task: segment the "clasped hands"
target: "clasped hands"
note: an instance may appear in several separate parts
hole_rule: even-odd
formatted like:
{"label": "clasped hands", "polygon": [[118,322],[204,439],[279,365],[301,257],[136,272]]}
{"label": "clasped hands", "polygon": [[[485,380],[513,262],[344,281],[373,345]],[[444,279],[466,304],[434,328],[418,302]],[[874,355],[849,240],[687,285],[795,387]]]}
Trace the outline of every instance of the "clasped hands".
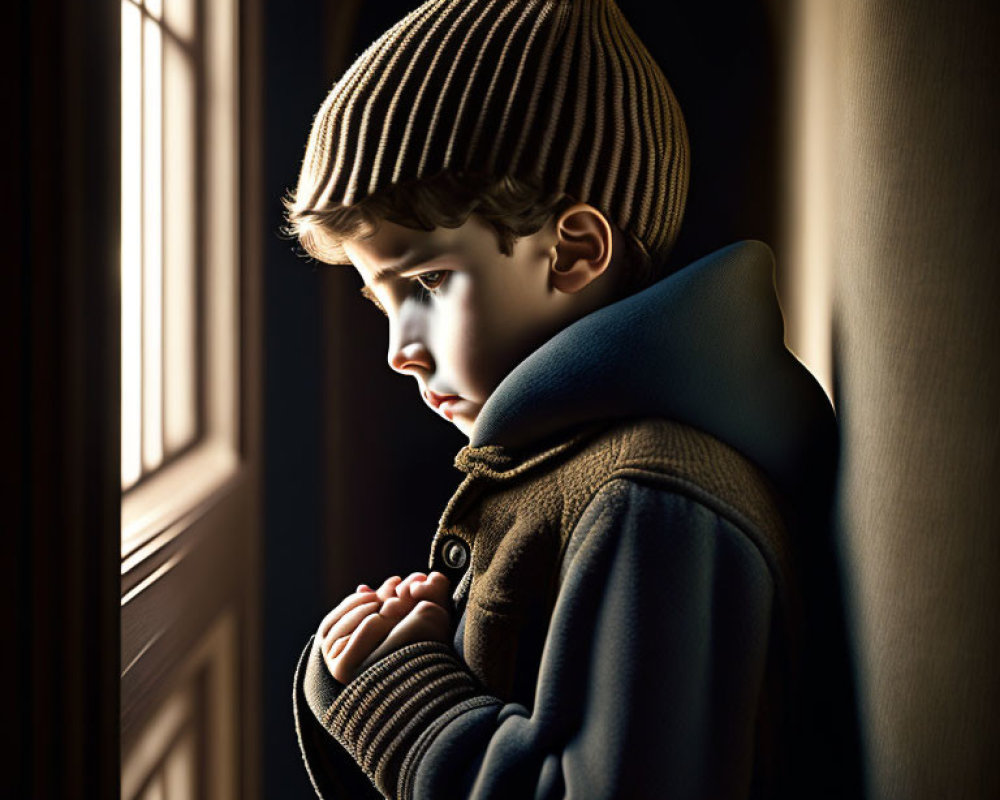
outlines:
{"label": "clasped hands", "polygon": [[405,579],[395,576],[389,578],[375,591],[363,583],[325,617],[317,632],[327,669],[334,678],[345,685],[371,664],[405,645],[426,640],[448,642],[451,634],[451,615],[450,582],[441,572],[433,572],[428,575],[414,572]]}

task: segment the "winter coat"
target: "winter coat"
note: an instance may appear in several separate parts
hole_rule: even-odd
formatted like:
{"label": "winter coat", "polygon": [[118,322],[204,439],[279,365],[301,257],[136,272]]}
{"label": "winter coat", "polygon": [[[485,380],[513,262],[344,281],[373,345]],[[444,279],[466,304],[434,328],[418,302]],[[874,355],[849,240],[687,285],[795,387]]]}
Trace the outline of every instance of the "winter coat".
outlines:
{"label": "winter coat", "polygon": [[762,242],[740,242],[706,257],[644,291],[592,313],[557,334],[513,370],[485,403],[470,441],[454,462],[466,476],[446,508],[431,544],[430,567],[451,577],[457,623],[452,644],[417,642],[386,656],[344,688],[328,674],[314,639],[306,646],[296,674],[294,696],[300,746],[320,797],[378,796],[414,798],[734,798],[783,796],[795,792],[794,740],[799,734],[804,609],[797,538],[823,523],[835,454],[835,428],[829,403],[811,376],[785,349],[773,282],[773,257]]}

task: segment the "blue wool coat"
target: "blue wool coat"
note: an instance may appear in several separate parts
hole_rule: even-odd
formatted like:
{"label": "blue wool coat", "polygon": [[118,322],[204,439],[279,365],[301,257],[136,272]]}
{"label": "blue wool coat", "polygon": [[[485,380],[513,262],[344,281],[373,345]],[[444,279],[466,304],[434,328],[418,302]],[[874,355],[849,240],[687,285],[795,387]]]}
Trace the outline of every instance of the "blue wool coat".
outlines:
{"label": "blue wool coat", "polygon": [[810,665],[800,539],[823,529],[835,456],[835,427],[829,402],[810,374],[785,350],[770,250],[760,242],[741,242],[704,258],[646,290],[587,316],[557,334],[512,371],[484,405],[470,443],[455,459],[465,478],[444,513],[431,546],[430,566],[452,577],[457,624],[452,644],[415,643],[375,663],[345,688],[328,675],[314,640],[306,646],[295,677],[294,698],[300,746],[320,797],[378,796],[426,798],[735,798],[794,795],[810,760],[802,743]]}

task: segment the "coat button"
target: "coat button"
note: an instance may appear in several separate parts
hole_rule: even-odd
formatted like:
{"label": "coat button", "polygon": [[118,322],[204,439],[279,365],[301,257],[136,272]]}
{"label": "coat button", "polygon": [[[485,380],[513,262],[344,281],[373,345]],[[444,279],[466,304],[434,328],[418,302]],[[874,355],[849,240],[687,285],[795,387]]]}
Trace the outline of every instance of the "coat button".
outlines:
{"label": "coat button", "polygon": [[460,539],[454,537],[445,541],[442,546],[441,551],[442,559],[447,567],[452,569],[461,570],[466,566],[469,556],[469,549],[465,542]]}

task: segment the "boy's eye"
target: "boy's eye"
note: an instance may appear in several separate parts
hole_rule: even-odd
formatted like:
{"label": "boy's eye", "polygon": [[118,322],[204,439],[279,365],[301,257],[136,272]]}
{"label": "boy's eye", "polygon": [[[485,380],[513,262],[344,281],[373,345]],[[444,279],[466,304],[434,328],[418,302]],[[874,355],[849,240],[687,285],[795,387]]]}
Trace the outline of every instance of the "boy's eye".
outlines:
{"label": "boy's eye", "polygon": [[415,280],[425,289],[429,291],[433,291],[439,288],[444,282],[448,273],[445,269],[425,272],[415,276]]}

